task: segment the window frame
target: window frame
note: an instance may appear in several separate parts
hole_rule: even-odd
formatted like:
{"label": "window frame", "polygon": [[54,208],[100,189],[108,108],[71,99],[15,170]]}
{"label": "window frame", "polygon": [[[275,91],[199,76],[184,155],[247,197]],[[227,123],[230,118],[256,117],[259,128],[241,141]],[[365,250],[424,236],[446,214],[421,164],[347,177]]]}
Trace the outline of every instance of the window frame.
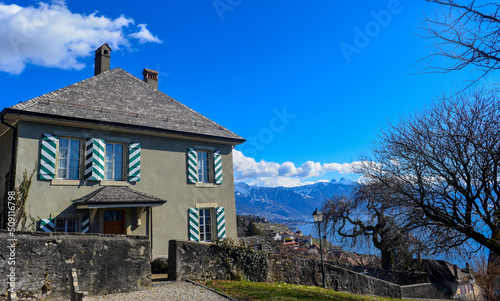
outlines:
{"label": "window frame", "polygon": [[[197,183],[206,184],[214,183],[214,175],[213,151],[208,149],[196,149],[197,155],[197,165],[198,163],[197,170],[198,174]],[[205,161],[200,161],[200,153],[206,153],[207,155],[206,166],[200,166],[200,162],[202,163]],[[203,171],[203,167],[204,167],[209,170],[207,170],[207,174],[204,173],[200,174],[200,170]],[[207,181],[204,180],[204,175],[208,177]]]}
{"label": "window frame", "polygon": [[[215,212],[214,208],[198,208],[198,212],[199,232],[199,241],[202,242],[213,242],[217,239],[214,239],[214,234],[216,235],[215,231],[214,230],[214,220]],[[202,212],[208,212],[209,214],[209,219],[210,217],[209,223],[206,223],[206,216],[208,215],[203,214],[203,224],[202,221]],[[208,233],[210,234],[210,238],[208,241],[206,238],[206,234]],[[206,229],[207,226],[209,226],[210,232],[207,232]]]}
{"label": "window frame", "polygon": [[[73,181],[77,180],[78,182],[81,178],[82,170],[81,165],[82,167],[82,140],[77,138],[65,137],[59,137],[57,140],[57,144],[56,175],[54,180]],[[79,145],[78,150],[78,174],[77,178],[69,178],[70,170],[76,168],[70,168],[70,161],[72,160],[70,155],[72,150],[71,145],[71,141],[78,141]],[[61,177],[60,169],[62,169],[60,165],[61,155],[61,140],[68,140],[68,147],[63,149],[67,149],[68,155],[65,159],[67,164],[65,168],[66,177]]]}
{"label": "window frame", "polygon": [[[125,144],[119,142],[105,141],[105,148],[104,169],[104,177],[103,181],[111,181],[122,182],[126,181],[126,176],[125,172],[126,166],[126,161],[127,161],[125,156],[126,146]],[[121,179],[116,181],[115,176],[115,154],[114,150],[116,145],[120,145],[122,147],[121,160]],[[111,161],[113,165],[113,173],[112,171],[113,178],[111,179],[107,178],[108,171],[107,167],[107,163],[110,162],[107,160],[108,148],[108,144],[112,144],[113,146],[113,161]]]}
{"label": "window frame", "polygon": [[[78,223],[79,219],[77,218],[55,218],[54,225],[54,232],[65,233],[75,233],[79,232],[78,229]],[[74,221],[74,231],[72,231],[68,232],[68,222],[70,221]],[[58,225],[59,220],[60,221],[64,221],[64,229],[63,231],[59,231],[60,229]]]}

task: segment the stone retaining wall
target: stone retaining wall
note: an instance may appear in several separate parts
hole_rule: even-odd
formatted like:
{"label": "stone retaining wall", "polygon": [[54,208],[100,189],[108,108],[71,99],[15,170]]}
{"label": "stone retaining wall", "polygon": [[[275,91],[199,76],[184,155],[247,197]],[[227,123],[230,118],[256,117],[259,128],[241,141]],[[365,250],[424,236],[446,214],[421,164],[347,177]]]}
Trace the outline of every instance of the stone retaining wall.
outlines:
{"label": "stone retaining wall", "polygon": [[[267,253],[267,262],[264,272],[249,276],[244,274],[244,268],[239,263],[224,256],[215,244],[208,244],[185,241],[171,240],[169,244],[169,278],[178,280],[182,279],[201,280],[217,279],[222,280],[231,279],[235,274],[254,281],[277,282],[284,282],[292,284],[309,285],[314,285],[318,286],[322,284],[320,261],[311,258],[296,256],[279,255]],[[326,284],[328,288],[352,293],[397,298],[401,298],[401,289],[398,285],[371,277],[332,265],[325,264]]]}
{"label": "stone retaining wall", "polygon": [[[70,296],[70,278],[71,268],[77,268],[80,291],[86,291],[92,295],[126,292],[142,289],[151,285],[150,273],[150,242],[146,237],[102,234],[24,232],[14,232],[14,237],[9,237],[8,232],[0,229],[0,269],[3,279],[0,280],[0,294],[5,297],[8,287],[8,272],[14,267],[15,288],[18,298],[23,299],[32,298],[50,300],[68,300]],[[15,238],[15,259],[11,257],[12,246],[9,250],[9,239]]]}

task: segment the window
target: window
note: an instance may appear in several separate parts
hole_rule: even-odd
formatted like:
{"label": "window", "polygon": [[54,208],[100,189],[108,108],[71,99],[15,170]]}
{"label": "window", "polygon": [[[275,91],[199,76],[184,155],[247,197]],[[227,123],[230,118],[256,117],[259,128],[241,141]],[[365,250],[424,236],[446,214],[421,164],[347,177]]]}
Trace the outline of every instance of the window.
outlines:
{"label": "window", "polygon": [[200,241],[203,241],[208,242],[212,241],[212,224],[211,213],[211,209],[199,209],[199,217],[200,237]]}
{"label": "window", "polygon": [[80,140],[61,138],[59,142],[58,173],[57,174],[59,179],[70,179],[74,180],[79,179],[80,169]]}
{"label": "window", "polygon": [[211,156],[209,151],[197,151],[198,159],[198,182],[201,183],[210,183],[211,163],[211,159],[210,161]]}
{"label": "window", "polygon": [[122,181],[123,179],[123,144],[106,143],[105,174],[105,180]]}
{"label": "window", "polygon": [[56,219],[55,230],[57,232],[77,232],[77,219],[71,218],[73,219],[62,219],[58,218]]}

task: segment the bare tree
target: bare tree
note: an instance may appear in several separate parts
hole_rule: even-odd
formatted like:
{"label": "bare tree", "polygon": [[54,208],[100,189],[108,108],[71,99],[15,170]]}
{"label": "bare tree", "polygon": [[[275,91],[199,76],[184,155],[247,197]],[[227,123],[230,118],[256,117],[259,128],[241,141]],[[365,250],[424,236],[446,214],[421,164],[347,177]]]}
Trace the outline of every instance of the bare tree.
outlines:
{"label": "bare tree", "polygon": [[415,223],[400,217],[407,216],[403,212],[405,207],[400,207],[395,199],[381,183],[373,182],[358,187],[349,195],[338,196],[326,201],[322,208],[324,215],[323,227],[325,231],[341,237],[344,242],[348,242],[355,246],[369,242],[381,252],[382,266],[384,270],[392,270],[394,262],[399,267],[411,260],[415,251],[420,247],[419,242],[412,233],[415,228]]}
{"label": "bare tree", "polygon": [[402,120],[397,124],[390,127],[388,131],[382,134],[380,143],[374,149],[372,158],[365,160],[359,171],[366,177],[382,184],[398,201],[413,220],[420,222],[422,227],[440,248],[457,247],[468,241],[472,240],[500,255],[500,230],[497,223],[500,213],[500,104],[496,94],[485,94],[479,91],[469,93],[459,93],[451,98],[443,98],[435,105],[422,113]]}
{"label": "bare tree", "polygon": [[[499,14],[500,4],[494,2],[470,0],[466,1],[446,0],[424,0],[439,5],[440,8],[433,17],[426,15],[421,27],[428,33],[423,38],[437,40],[434,44],[434,52],[420,60],[429,63],[423,72],[434,72],[445,73],[463,69],[469,66],[480,70],[481,74],[472,81],[471,85],[487,75],[491,72],[500,68],[500,18]],[[452,62],[446,66],[437,66],[431,61],[435,58],[445,58]]]}

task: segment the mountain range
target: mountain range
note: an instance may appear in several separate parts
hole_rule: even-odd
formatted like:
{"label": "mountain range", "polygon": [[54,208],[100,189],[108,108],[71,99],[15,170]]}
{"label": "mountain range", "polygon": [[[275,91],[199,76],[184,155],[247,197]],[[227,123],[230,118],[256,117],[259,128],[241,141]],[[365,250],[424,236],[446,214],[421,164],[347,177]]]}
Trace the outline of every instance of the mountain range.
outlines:
{"label": "mountain range", "polygon": [[338,182],[335,179],[330,182],[320,182],[308,185],[293,187],[261,187],[253,186],[240,182],[235,184],[236,213],[239,215],[255,215],[264,217],[271,222],[280,223],[298,223],[311,220],[311,215],[316,208],[320,209],[326,200],[336,195],[343,195],[347,193],[359,184],[354,181],[342,178]]}

